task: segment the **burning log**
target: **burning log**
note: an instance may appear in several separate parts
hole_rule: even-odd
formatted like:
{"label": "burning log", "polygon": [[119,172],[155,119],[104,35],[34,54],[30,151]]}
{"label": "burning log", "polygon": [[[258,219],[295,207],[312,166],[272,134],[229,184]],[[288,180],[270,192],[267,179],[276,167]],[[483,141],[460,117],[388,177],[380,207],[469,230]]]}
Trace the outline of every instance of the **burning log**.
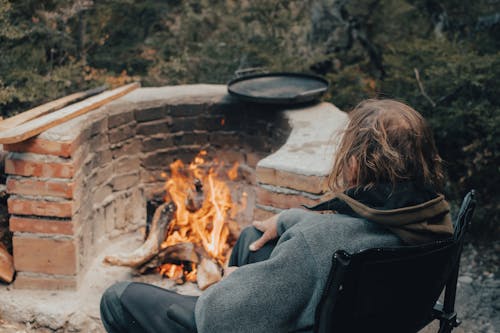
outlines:
{"label": "burning log", "polygon": [[194,183],[195,189],[194,193],[190,188],[188,191],[186,201],[186,207],[188,211],[192,212],[192,213],[197,211],[202,207],[204,200],[203,185],[200,179],[196,178],[195,177]]}
{"label": "burning log", "polygon": [[200,263],[200,249],[196,247],[193,243],[188,242],[184,242],[169,246],[163,249],[153,258],[149,261],[137,268],[136,273],[142,274],[155,269],[166,263],[190,262],[196,264]]}
{"label": "burning log", "polygon": [[160,249],[161,244],[165,238],[168,227],[174,216],[176,208],[173,202],[165,203],[159,206],[155,212],[151,225],[151,229],[147,238],[143,245],[134,251],[128,254],[120,254],[112,256],[106,256],[103,262],[113,265],[136,267],[140,266],[147,262],[157,255]]}
{"label": "burning log", "polygon": [[8,283],[12,282],[14,275],[15,271],[13,262],[13,258],[7,251],[3,246],[4,245],[0,244],[0,280],[2,280]]}
{"label": "burning log", "polygon": [[198,286],[200,290],[204,290],[213,284],[221,280],[222,279],[222,275],[220,267],[216,263],[209,259],[203,258],[198,266],[197,276],[197,280]]}

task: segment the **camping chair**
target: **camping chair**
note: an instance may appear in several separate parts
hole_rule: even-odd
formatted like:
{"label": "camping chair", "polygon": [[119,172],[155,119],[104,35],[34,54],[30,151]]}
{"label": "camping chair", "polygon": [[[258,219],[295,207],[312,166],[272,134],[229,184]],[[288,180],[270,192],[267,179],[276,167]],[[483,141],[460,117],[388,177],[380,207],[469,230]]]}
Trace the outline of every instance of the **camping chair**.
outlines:
{"label": "camping chair", "polygon": [[[351,254],[344,251],[338,251],[333,255],[332,266],[324,293],[316,311],[314,332],[319,333],[342,332],[392,332],[396,333],[417,332],[436,318],[440,321],[439,333],[448,333],[460,324],[454,309],[458,273],[465,232],[471,221],[475,206],[474,191],[470,191],[464,199],[455,224],[454,236],[449,239],[417,246],[409,246],[393,248],[374,248]],[[444,288],[445,290],[443,305],[437,301]]]}

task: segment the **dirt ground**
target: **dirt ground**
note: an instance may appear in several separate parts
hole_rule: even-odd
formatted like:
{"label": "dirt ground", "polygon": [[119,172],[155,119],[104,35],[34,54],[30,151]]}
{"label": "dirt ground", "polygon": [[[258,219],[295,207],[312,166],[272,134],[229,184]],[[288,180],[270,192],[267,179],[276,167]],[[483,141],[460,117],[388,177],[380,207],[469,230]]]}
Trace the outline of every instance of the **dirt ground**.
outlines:
{"label": "dirt ground", "polygon": [[[38,292],[40,295],[22,291],[22,295],[28,295],[32,299],[24,299],[25,303],[21,304],[9,304],[20,303],[13,298],[9,299],[4,296],[14,293],[21,297],[21,291],[12,290],[7,286],[0,286],[0,333],[28,333],[35,332],[39,333],[86,332],[104,332],[99,320],[98,309],[98,301],[105,287],[114,281],[130,278],[127,268],[105,267],[101,265],[101,258],[97,258],[90,279],[98,277],[103,281],[85,287],[76,294]],[[456,308],[462,323],[454,332],[459,333],[491,333],[500,332],[500,272],[499,268],[500,250],[500,241],[487,243],[466,243],[462,257],[460,274],[458,283]],[[181,293],[196,294],[196,287],[190,284],[180,287],[167,280],[151,276],[140,278],[166,288],[175,289]],[[124,238],[104,252],[112,253],[126,245],[130,246],[130,239]],[[437,332],[437,323],[433,323],[419,333]],[[75,305],[66,299],[69,298],[79,298]],[[70,307],[75,306],[78,310],[76,314]],[[17,316],[18,320],[6,319]]]}

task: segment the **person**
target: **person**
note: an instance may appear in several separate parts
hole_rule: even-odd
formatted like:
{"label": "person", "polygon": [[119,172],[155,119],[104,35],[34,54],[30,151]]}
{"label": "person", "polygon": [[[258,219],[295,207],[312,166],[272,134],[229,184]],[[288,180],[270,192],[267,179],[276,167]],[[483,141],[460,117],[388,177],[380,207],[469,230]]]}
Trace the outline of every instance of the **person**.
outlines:
{"label": "person", "polygon": [[181,307],[195,323],[198,332],[312,332],[315,312],[326,283],[333,253],[340,249],[352,252],[374,247],[401,246],[405,244],[418,244],[452,236],[453,231],[448,204],[441,193],[443,181],[442,161],[436,149],[431,131],[422,116],[409,106],[394,100],[365,100],[349,113],[349,121],[338,148],[329,181],[332,191],[324,201],[308,209],[289,209],[264,221],[255,221],[252,226],[243,230],[232,252],[223,280],[207,289],[199,298],[179,295],[163,289],[140,283],[121,282],[111,287],[104,293],[101,303],[101,317],[107,332],[187,332],[185,326],[170,320],[166,313],[173,307]]}

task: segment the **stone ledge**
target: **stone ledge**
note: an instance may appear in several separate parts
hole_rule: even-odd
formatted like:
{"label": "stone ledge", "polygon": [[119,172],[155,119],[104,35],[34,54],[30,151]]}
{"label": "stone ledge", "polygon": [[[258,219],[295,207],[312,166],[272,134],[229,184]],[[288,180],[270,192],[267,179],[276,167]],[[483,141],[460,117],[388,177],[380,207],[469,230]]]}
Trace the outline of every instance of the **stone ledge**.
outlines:
{"label": "stone ledge", "polygon": [[77,138],[78,134],[93,124],[99,119],[106,118],[106,124],[102,125],[108,127],[107,119],[109,115],[112,119],[111,125],[113,126],[125,120],[113,118],[117,115],[140,109],[158,108],[167,105],[171,106],[181,104],[204,104],[208,105],[216,103],[230,103],[234,100],[227,96],[227,87],[224,85],[200,84],[192,85],[170,86],[151,88],[139,88],[126,95],[88,113],[70,120],[62,124],[49,129],[40,134],[38,138],[49,141],[72,141]]}
{"label": "stone ledge", "polygon": [[330,103],[322,103],[317,105],[293,110],[286,111],[285,115],[289,120],[292,130],[285,144],[276,152],[259,161],[257,165],[257,182],[284,187],[303,190],[310,193],[321,194],[327,191],[327,179],[332,169],[334,156],[341,137],[342,131],[347,123],[348,116]]}
{"label": "stone ledge", "polygon": [[290,188],[315,194],[321,194],[328,191],[328,176],[311,176],[300,174],[298,174],[286,171],[258,166],[256,170],[257,179],[262,183],[267,184],[271,184],[275,186]]}

